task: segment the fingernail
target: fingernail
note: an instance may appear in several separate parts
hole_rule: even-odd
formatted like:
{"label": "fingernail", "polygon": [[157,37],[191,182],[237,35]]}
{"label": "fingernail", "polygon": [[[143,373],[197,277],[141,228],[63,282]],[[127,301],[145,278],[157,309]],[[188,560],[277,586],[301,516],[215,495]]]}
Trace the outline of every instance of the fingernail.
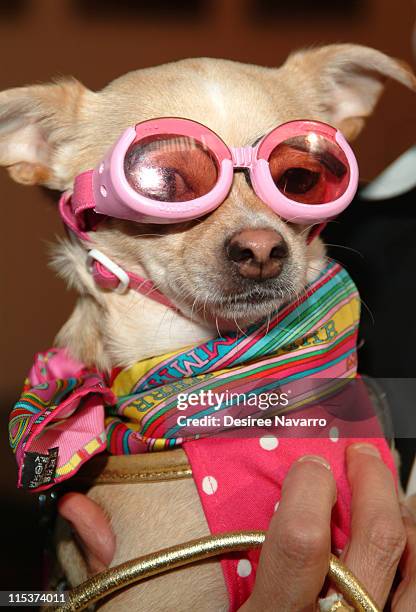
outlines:
{"label": "fingernail", "polygon": [[368,443],[354,443],[356,444],[352,444],[349,448],[359,453],[375,456],[379,458],[380,458],[380,453],[378,449],[373,445]]}
{"label": "fingernail", "polygon": [[416,519],[413,513],[405,504],[401,503],[400,504],[400,510],[402,518],[407,519],[408,519],[414,524],[416,523]]}
{"label": "fingernail", "polygon": [[298,462],[309,462],[307,461],[318,463],[324,467],[329,470],[331,470],[331,467],[327,460],[320,456],[316,455],[304,455],[298,459]]}

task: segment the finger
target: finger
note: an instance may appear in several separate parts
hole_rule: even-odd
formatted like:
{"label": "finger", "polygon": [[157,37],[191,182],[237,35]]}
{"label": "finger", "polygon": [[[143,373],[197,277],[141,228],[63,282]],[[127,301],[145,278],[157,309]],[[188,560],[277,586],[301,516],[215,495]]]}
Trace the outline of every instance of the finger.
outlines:
{"label": "finger", "polygon": [[406,539],[393,477],[390,471],[381,459],[376,447],[366,443],[359,443],[350,446],[347,450],[347,462],[348,476],[352,491],[352,505],[351,538],[341,557],[359,580],[365,585],[379,607],[383,608],[389,594],[398,564],[404,550]]}
{"label": "finger", "polygon": [[393,597],[392,608],[395,612],[414,612],[416,604],[416,517],[411,508],[416,508],[416,494],[406,500],[401,507],[402,517],[406,533],[407,540],[404,554],[400,563],[400,571],[402,579]]}
{"label": "finger", "polygon": [[306,456],[293,464],[284,482],[279,506],[271,522],[261,554],[254,590],[244,610],[277,610],[281,612],[305,609],[315,606],[317,597],[323,585],[328,570],[331,540],[330,522],[332,508],[335,502],[336,494],[335,482],[328,463],[320,457]]}
{"label": "finger", "polygon": [[115,537],[108,520],[102,508],[95,502],[85,495],[78,493],[68,493],[61,498],[58,503],[58,508],[59,514],[71,524],[77,536],[77,539],[85,555],[88,567],[91,573],[96,573],[105,569],[110,563],[114,555],[115,549]]}

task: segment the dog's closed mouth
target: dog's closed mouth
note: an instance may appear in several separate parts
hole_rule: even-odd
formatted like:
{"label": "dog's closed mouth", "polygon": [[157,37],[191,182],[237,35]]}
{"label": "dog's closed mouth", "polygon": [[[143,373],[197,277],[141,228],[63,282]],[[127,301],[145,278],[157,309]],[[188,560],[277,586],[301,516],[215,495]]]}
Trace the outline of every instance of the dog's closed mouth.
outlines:
{"label": "dog's closed mouth", "polygon": [[222,306],[226,305],[230,306],[234,305],[255,304],[267,302],[272,301],[280,301],[281,297],[282,296],[278,297],[275,292],[253,291],[248,293],[242,294],[238,294],[224,298],[219,301]]}
{"label": "dog's closed mouth", "polygon": [[289,298],[282,290],[276,291],[260,289],[253,289],[253,290],[217,298],[212,304],[213,309],[217,310],[226,311],[230,313],[236,312],[241,313],[248,310],[252,311],[257,309],[256,307],[264,309],[265,307],[269,311],[275,310],[284,301]]}

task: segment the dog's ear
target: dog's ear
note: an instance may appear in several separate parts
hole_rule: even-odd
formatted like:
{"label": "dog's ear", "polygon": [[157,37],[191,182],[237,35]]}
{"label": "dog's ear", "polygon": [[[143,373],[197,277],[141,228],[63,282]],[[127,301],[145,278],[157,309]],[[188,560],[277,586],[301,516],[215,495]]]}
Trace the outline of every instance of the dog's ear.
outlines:
{"label": "dog's ear", "polygon": [[17,88],[0,92],[0,166],[6,166],[12,178],[18,182],[25,184],[42,184],[55,189],[64,189],[67,179],[62,158],[71,156],[71,146],[76,126],[82,118],[82,110],[85,96],[95,95],[74,79],[64,79],[54,83]]}
{"label": "dog's ear", "polygon": [[341,130],[350,141],[357,136],[365,122],[365,118],[371,114],[382,92],[386,78],[391,78],[416,91],[416,77],[405,63],[392,58],[377,50],[364,46],[348,44],[336,44],[297,52],[289,57],[283,68],[290,71],[291,81],[295,78],[300,82],[304,91],[308,90],[318,107],[318,111],[333,125]]}

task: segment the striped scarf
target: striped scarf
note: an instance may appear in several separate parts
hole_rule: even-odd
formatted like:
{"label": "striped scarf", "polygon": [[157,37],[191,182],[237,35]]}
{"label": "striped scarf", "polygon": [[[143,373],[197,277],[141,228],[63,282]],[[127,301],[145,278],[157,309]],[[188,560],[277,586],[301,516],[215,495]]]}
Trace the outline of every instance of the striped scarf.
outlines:
{"label": "striped scarf", "polygon": [[[253,325],[244,335],[233,333],[165,355],[143,360],[128,368],[113,371],[110,377],[72,360],[63,349],[54,349],[37,355],[21,396],[10,416],[10,441],[19,465],[19,484],[38,489],[47,487],[71,476],[93,455],[107,448],[111,454],[125,454],[168,449],[200,436],[202,431],[196,423],[204,417],[234,414],[247,416],[259,414],[258,406],[239,406],[235,395],[229,402],[230,391],[260,394],[275,389],[277,384],[282,394],[289,384],[304,379],[344,380],[356,376],[356,342],[359,318],[359,298],[356,287],[346,271],[335,263],[330,263],[297,299],[283,307],[269,322]],[[209,391],[226,400],[210,405],[199,403],[188,405],[184,414],[178,411],[178,397]],[[37,456],[42,458],[44,469],[39,478],[35,478],[33,466],[24,471],[24,464],[31,465]],[[289,403],[291,411],[305,402],[304,390]],[[218,433],[218,426],[214,424],[203,429],[203,436]],[[185,424],[177,418],[180,413],[190,419]]]}

